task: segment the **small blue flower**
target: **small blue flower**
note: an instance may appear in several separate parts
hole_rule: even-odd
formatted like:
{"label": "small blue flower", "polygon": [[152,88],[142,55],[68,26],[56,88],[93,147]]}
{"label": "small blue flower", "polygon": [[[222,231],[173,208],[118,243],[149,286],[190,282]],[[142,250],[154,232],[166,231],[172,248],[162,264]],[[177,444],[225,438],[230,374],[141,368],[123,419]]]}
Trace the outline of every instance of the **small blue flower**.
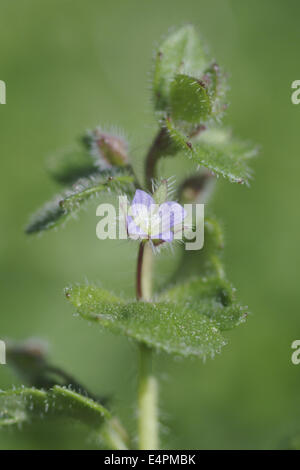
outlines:
{"label": "small blue flower", "polygon": [[165,201],[160,204],[156,202],[154,198],[144,191],[138,189],[129,208],[126,220],[127,232],[129,237],[136,240],[150,240],[157,244],[164,242],[171,243],[177,230],[181,230],[183,226],[183,222],[186,215],[184,208],[178,203],[174,201]]}

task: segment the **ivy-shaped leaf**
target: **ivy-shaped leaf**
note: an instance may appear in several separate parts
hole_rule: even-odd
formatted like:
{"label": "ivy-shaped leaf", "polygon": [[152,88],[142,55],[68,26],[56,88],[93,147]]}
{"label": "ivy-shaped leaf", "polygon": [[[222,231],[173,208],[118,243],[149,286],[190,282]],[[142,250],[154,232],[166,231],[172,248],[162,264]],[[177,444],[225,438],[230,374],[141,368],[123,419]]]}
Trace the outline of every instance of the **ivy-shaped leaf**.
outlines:
{"label": "ivy-shaped leaf", "polygon": [[26,229],[26,233],[30,234],[53,228],[64,222],[80,210],[87,201],[103,192],[119,192],[126,193],[130,195],[133,194],[135,178],[132,172],[128,168],[124,169],[114,169],[104,172],[100,175],[96,174],[88,178],[80,180],[73,186],[72,190],[66,191],[63,195],[55,197],[52,201],[45,204],[43,208],[33,215]]}
{"label": "ivy-shaped leaf", "polygon": [[92,428],[99,428],[105,421],[111,417],[109,411],[97,402],[66,387],[55,386],[48,391],[41,390],[34,388],[22,388],[6,391],[0,391],[0,426],[15,424],[30,420],[43,418],[47,416],[51,416],[57,418],[71,419],[83,423]]}
{"label": "ivy-shaped leaf", "polygon": [[169,302],[173,302],[178,305],[182,305],[182,309],[186,306],[195,310],[200,314],[204,314],[209,318],[213,319],[220,331],[232,329],[245,321],[248,313],[247,308],[235,303],[235,299],[234,290],[230,283],[224,279],[217,277],[205,278],[197,278],[184,283],[181,283],[169,289],[162,294],[160,298]]}
{"label": "ivy-shaped leaf", "polygon": [[166,286],[165,290],[160,294],[160,299],[169,301],[195,308],[198,312],[202,312],[214,320],[221,331],[231,329],[245,321],[248,313],[247,308],[235,302],[235,290],[232,286],[226,279],[221,257],[224,243],[222,230],[215,218],[207,216],[205,221],[204,230],[204,245],[201,250],[193,251],[189,251],[182,249],[182,256],[178,267],[171,280],[171,286]]}
{"label": "ivy-shaped leaf", "polygon": [[158,299],[156,302],[125,301],[116,297],[105,290],[92,286],[74,286],[66,289],[66,295],[77,311],[83,318],[93,321],[115,333],[123,334],[156,349],[169,353],[183,356],[214,357],[226,343],[225,338],[221,335],[216,322],[209,317],[212,301],[208,297],[204,298],[199,309],[187,302],[185,305]]}
{"label": "ivy-shaped leaf", "polygon": [[159,111],[167,111],[170,103],[170,89],[172,81],[176,74],[182,73],[200,78],[203,72],[208,65],[207,55],[202,44],[192,25],[187,25],[168,36],[159,47],[156,55],[153,82],[153,86],[155,105],[155,109]]}
{"label": "ivy-shaped leaf", "polygon": [[244,183],[248,184],[251,177],[251,171],[248,165],[248,159],[256,155],[257,150],[250,144],[232,138],[229,131],[215,128],[206,130],[193,139],[185,135],[170,119],[166,119],[166,126],[171,137],[178,147],[178,150],[184,150],[188,156],[198,165],[207,168],[214,173],[230,180],[231,182]]}
{"label": "ivy-shaped leaf", "polygon": [[170,111],[172,118],[176,121],[185,121],[191,123],[199,123],[205,121],[210,114],[212,109],[212,105],[210,97],[204,83],[192,77],[182,74],[178,74],[172,82],[170,96]]}

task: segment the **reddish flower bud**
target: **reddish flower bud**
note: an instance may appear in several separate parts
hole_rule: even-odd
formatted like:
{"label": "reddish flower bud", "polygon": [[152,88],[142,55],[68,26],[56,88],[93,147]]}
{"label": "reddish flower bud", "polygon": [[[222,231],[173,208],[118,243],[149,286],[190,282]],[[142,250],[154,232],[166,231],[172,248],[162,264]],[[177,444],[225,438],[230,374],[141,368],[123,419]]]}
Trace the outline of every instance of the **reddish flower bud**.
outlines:
{"label": "reddish flower bud", "polygon": [[193,176],[184,181],[179,189],[179,196],[182,203],[194,203],[196,202],[201,203],[205,203],[209,197],[212,187],[214,183],[214,178],[212,173],[208,171],[204,171],[196,176]]}
{"label": "reddish flower bud", "polygon": [[124,138],[104,132],[100,128],[96,128],[96,129],[88,133],[84,140],[92,152],[97,164],[103,168],[108,168],[112,166],[126,166],[128,163],[128,147],[127,143]]}

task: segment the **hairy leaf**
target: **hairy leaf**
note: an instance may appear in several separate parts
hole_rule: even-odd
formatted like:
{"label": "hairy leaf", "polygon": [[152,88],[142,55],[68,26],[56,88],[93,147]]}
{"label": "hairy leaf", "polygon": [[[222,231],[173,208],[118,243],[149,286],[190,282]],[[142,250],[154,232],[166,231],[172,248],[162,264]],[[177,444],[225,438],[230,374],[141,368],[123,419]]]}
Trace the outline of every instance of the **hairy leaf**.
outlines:
{"label": "hairy leaf", "polygon": [[182,73],[200,78],[208,63],[207,56],[202,43],[197,35],[193,26],[187,25],[168,36],[159,47],[156,55],[153,82],[153,87],[156,111],[166,111],[170,103],[170,89],[172,80],[176,74]]}
{"label": "hairy leaf", "polygon": [[40,340],[32,338],[24,341],[18,341],[6,340],[6,352],[8,365],[12,367],[25,385],[39,389],[47,390],[52,388],[56,385],[71,387],[72,390],[101,403],[105,404],[107,397],[94,396],[91,392],[69,373],[62,368],[52,364],[48,357],[46,344]]}
{"label": "hairy leaf", "polygon": [[131,171],[127,169],[119,169],[105,172],[100,175],[94,175],[88,178],[80,180],[73,186],[72,190],[66,191],[63,195],[55,197],[52,201],[48,203],[33,216],[26,229],[26,233],[30,234],[53,228],[64,222],[79,211],[87,201],[103,192],[124,192],[130,195],[133,191],[135,178]]}
{"label": "hairy leaf", "polygon": [[170,119],[166,119],[166,125],[171,137],[177,145],[178,149],[185,150],[187,155],[198,165],[207,168],[214,173],[230,180],[231,182],[244,183],[248,184],[251,177],[251,171],[248,165],[248,160],[256,154],[256,149],[247,143],[232,138],[230,134],[227,130],[215,129],[206,130],[193,139],[188,137],[176,127]]}
{"label": "hairy leaf", "polygon": [[220,226],[216,219],[212,217],[206,216],[204,224],[204,245],[201,250],[189,251],[181,247],[182,254],[178,268],[171,280],[172,282],[186,281],[192,278],[199,277],[215,277],[224,278],[224,272],[221,260],[221,257],[224,244],[223,234]]}
{"label": "hairy leaf", "polygon": [[211,100],[207,90],[203,82],[193,77],[182,74],[178,74],[172,82],[170,96],[170,111],[172,118],[176,121],[185,121],[191,123],[199,123],[205,121],[211,112],[212,108]]}
{"label": "hairy leaf", "polygon": [[214,320],[218,327],[221,331],[231,329],[243,322],[247,315],[247,308],[235,303],[234,290],[228,281],[215,277],[205,278],[197,278],[184,283],[174,286],[163,293],[160,298],[169,302],[173,302],[184,307],[195,309],[199,314],[203,314]]}
{"label": "hairy leaf", "polygon": [[204,72],[201,78],[201,82],[204,83],[208,91],[208,93],[212,103],[212,117],[217,118],[219,121],[227,108],[227,104],[225,99],[228,88],[227,79],[223,71],[216,63],[212,63]]}
{"label": "hairy leaf", "polygon": [[98,428],[105,420],[110,418],[110,413],[100,404],[87,397],[73,391],[65,387],[55,386],[48,391],[41,390],[34,388],[22,388],[6,391],[0,391],[0,426],[15,424],[34,419],[40,419],[47,416],[58,418],[70,419],[81,422],[91,427]]}
{"label": "hairy leaf", "polygon": [[201,313],[203,308],[203,313],[214,320],[221,331],[230,329],[245,321],[247,314],[247,307],[243,307],[235,301],[235,291],[231,284],[226,280],[221,258],[224,243],[222,230],[215,218],[207,216],[205,221],[204,230],[204,245],[201,250],[193,251],[182,250],[181,260],[177,269],[164,291],[161,294],[159,298],[194,308]]}
{"label": "hairy leaf", "polygon": [[215,322],[205,312],[205,306],[211,309],[211,303],[204,301],[200,311],[196,308],[174,302],[160,301],[151,303],[138,301],[126,302],[118,298],[104,290],[93,286],[76,286],[66,289],[66,294],[68,298],[82,317],[96,322],[115,333],[123,334],[156,349],[172,354],[186,356],[211,357],[220,352],[221,347],[225,345],[226,341],[220,333]]}

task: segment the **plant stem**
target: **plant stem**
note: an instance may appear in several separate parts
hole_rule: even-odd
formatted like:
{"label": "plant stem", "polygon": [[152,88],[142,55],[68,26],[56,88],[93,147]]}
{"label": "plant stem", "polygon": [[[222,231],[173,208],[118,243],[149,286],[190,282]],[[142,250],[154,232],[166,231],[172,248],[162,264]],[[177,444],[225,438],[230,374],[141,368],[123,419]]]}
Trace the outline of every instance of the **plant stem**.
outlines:
{"label": "plant stem", "polygon": [[[157,381],[152,372],[152,350],[141,342],[139,345],[139,372],[138,395],[138,424],[139,446],[139,450],[153,450],[158,449],[158,413],[157,409],[158,393]],[[150,243],[142,241],[139,248],[137,267],[137,299],[143,301],[150,301],[152,294],[152,259],[153,255]]]}
{"label": "plant stem", "polygon": [[158,449],[158,413],[157,409],[158,393],[157,381],[152,372],[152,353],[151,349],[140,343],[139,381],[138,392],[138,410],[139,414],[138,421],[139,445],[139,450],[154,450]]}
{"label": "plant stem", "polygon": [[151,191],[152,187],[152,181],[156,176],[156,166],[158,159],[162,156],[162,152],[170,145],[170,140],[166,130],[163,126],[157,134],[150,148],[146,157],[145,168],[145,173],[147,189]]}
{"label": "plant stem", "polygon": [[[158,395],[158,390],[157,381],[153,374],[152,367],[152,350],[141,342],[139,345],[139,372],[138,395],[138,424],[139,450],[153,450],[158,449],[158,413],[157,409]],[[142,241],[139,247],[137,266],[137,275],[136,290],[137,300],[146,301],[151,301],[152,293],[152,275],[153,255],[150,243]],[[162,153],[169,143],[169,137],[165,128],[161,128],[155,138],[147,154],[145,165],[145,176],[147,188],[151,191],[152,187],[152,181],[155,176],[156,164]]]}
{"label": "plant stem", "polygon": [[[146,156],[145,169],[145,176],[147,188],[150,192],[152,188],[152,181],[156,176],[156,166],[159,159],[164,156],[173,155],[177,154],[176,144],[174,147],[174,143],[167,130],[163,125],[159,130]],[[201,124],[194,129],[189,135],[190,138],[194,137],[206,130],[206,126]]]}
{"label": "plant stem", "polygon": [[136,292],[137,299],[139,300],[150,301],[152,294],[152,273],[153,255],[151,246],[149,242],[141,241],[139,248],[137,266]]}
{"label": "plant stem", "polygon": [[128,450],[128,437],[126,433],[120,423],[116,418],[111,418],[107,423],[105,427],[101,432],[102,436],[106,443],[109,448],[113,450]]}

